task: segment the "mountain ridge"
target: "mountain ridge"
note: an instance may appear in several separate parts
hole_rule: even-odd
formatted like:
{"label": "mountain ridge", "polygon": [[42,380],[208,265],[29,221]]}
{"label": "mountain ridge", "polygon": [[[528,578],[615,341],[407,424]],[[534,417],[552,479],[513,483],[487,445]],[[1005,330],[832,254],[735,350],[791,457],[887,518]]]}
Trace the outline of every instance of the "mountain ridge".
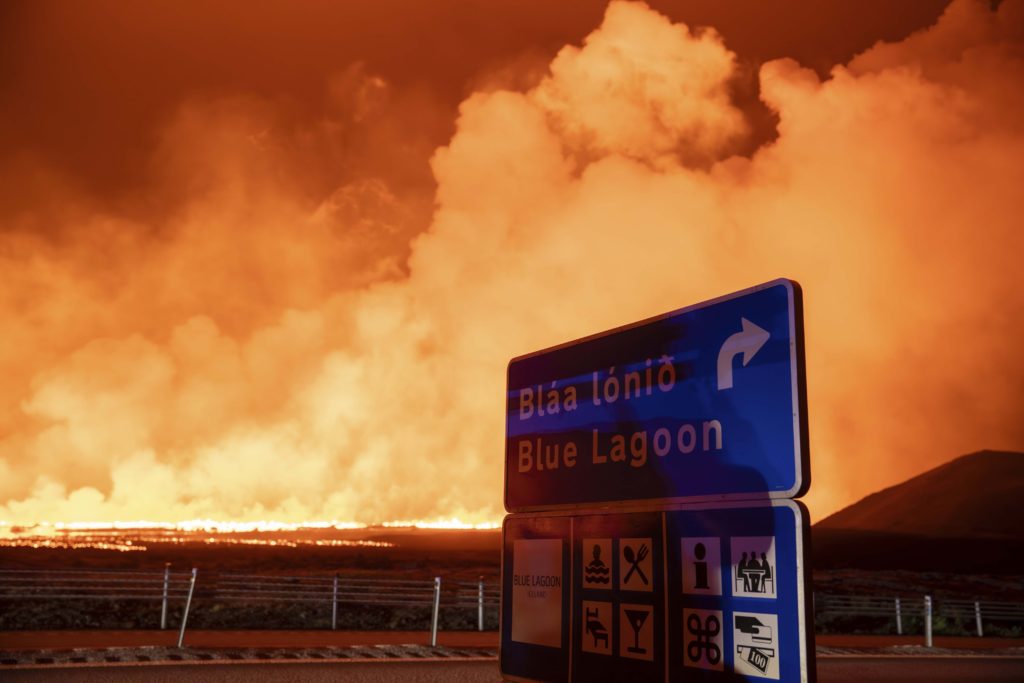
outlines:
{"label": "mountain ridge", "polygon": [[868,495],[859,501],[823,519],[813,526],[817,530],[841,530],[918,536],[938,538],[1024,538],[1024,452],[984,450],[961,456],[903,482]]}

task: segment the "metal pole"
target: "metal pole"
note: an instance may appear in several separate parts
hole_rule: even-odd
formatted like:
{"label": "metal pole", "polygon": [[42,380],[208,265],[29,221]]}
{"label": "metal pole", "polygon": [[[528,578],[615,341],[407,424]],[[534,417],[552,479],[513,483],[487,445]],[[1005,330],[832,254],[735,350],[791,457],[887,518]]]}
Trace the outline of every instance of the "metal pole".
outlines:
{"label": "metal pole", "polygon": [[168,603],[169,580],[170,566],[169,562],[165,564],[165,569],[163,581],[162,606],[161,612],[160,627],[161,630],[165,630],[167,617]]}
{"label": "metal pole", "polygon": [[902,628],[901,607],[900,598],[896,596],[895,601],[896,623],[897,635],[902,635]]}
{"label": "metal pole", "polygon": [[191,576],[188,594],[180,628],[179,637],[177,647],[179,648],[183,648],[184,637],[196,580],[197,572],[197,568],[193,568]]}
{"label": "metal pole", "polygon": [[925,596],[924,600],[925,622],[925,646],[929,648],[933,646],[932,627],[932,600],[931,596]]}
{"label": "metal pole", "polygon": [[331,626],[332,630],[337,630],[337,613],[338,601],[339,576],[337,573],[334,575],[333,586],[332,609],[332,619]]}
{"label": "metal pole", "polygon": [[478,630],[482,632],[484,629],[484,577],[480,575],[478,586]]}
{"label": "metal pole", "polygon": [[974,604],[976,627],[977,637],[983,637],[983,632],[980,602],[975,600]]}
{"label": "metal pole", "polygon": [[440,601],[441,577],[435,577],[434,587],[433,606],[431,629],[431,638],[430,645],[433,647],[437,645],[437,639]]}

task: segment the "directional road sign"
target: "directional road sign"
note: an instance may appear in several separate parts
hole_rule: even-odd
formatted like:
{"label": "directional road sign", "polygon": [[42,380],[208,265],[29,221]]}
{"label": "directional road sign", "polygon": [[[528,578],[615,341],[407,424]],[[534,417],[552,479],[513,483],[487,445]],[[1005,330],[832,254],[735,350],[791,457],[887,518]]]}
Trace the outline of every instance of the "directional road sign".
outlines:
{"label": "directional road sign", "polygon": [[801,291],[797,282],[779,280],[561,346],[513,359],[509,364],[507,389],[505,507],[512,512],[628,503],[637,501],[688,502],[760,497],[785,498],[801,496],[809,485]]}
{"label": "directional road sign", "polygon": [[561,512],[515,514],[507,516],[503,527],[501,643],[500,672],[510,680],[552,683],[600,683],[608,681],[753,680],[813,682],[815,673],[812,621],[808,613],[808,578],[803,559],[809,531],[805,509],[793,500],[674,505],[661,510],[640,509],[584,514]]}

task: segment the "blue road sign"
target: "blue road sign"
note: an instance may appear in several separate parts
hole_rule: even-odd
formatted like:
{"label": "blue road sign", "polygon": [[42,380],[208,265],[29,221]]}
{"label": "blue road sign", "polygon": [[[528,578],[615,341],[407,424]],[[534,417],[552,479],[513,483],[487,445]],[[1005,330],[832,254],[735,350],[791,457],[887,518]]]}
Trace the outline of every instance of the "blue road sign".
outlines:
{"label": "blue road sign", "polygon": [[802,495],[809,486],[801,290],[796,282],[779,280],[561,346],[513,359],[509,364],[507,388],[505,506],[511,512],[629,503],[642,501],[689,502],[767,497],[788,498]]}
{"label": "blue road sign", "polygon": [[513,514],[507,517],[503,528],[501,641],[500,670],[507,679],[551,683],[600,683],[608,681],[769,680],[797,683],[815,680],[813,631],[810,627],[808,577],[803,560],[809,529],[804,508],[793,500],[676,505],[660,510],[574,514],[559,512]]}

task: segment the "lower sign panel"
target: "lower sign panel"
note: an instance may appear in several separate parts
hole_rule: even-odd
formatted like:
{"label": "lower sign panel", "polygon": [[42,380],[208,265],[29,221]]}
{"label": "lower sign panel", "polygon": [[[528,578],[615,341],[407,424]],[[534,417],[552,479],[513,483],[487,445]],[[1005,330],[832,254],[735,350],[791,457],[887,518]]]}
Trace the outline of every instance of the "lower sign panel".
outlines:
{"label": "lower sign panel", "polygon": [[503,531],[503,577],[501,671],[508,680],[593,683],[611,681],[772,680],[798,682],[814,681],[813,636],[807,621],[807,579],[804,554],[808,532],[806,512],[798,502],[788,501],[689,505],[619,512],[513,514],[506,518]]}

